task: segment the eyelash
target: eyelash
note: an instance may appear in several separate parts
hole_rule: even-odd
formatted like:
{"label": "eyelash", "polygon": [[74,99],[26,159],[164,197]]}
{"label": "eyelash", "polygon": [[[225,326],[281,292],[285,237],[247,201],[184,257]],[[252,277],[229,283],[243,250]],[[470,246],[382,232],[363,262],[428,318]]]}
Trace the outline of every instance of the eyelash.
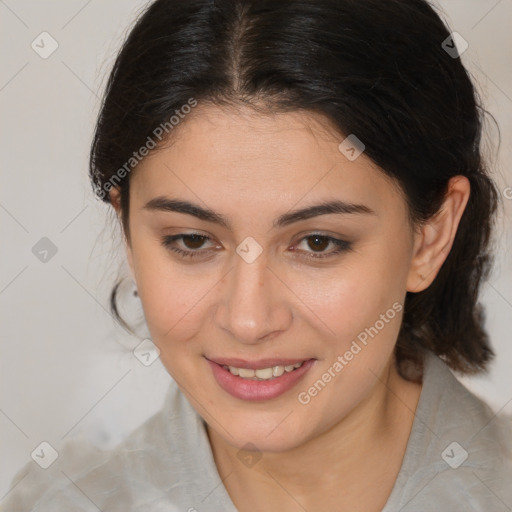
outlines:
{"label": "eyelash", "polygon": [[[185,233],[183,234],[165,236],[162,240],[162,245],[166,248],[178,254],[182,257],[191,259],[200,256],[204,249],[190,250],[184,250],[172,245],[176,241],[188,237],[197,237],[201,239],[205,242],[212,239],[206,236],[193,233]],[[350,251],[353,248],[351,242],[349,242],[325,235],[314,233],[304,237],[299,240],[299,243],[310,238],[319,237],[317,238],[326,239],[337,247],[337,249],[328,253],[312,253],[306,252],[306,258],[314,259],[322,259],[341,254],[341,253]]]}

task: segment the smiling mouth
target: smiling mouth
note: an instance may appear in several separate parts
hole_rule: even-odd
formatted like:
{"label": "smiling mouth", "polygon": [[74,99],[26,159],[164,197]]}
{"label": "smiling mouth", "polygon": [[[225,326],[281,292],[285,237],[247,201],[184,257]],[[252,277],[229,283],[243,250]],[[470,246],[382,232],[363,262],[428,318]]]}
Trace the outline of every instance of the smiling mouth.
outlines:
{"label": "smiling mouth", "polygon": [[284,358],[278,357],[255,360],[249,360],[237,358],[228,358],[220,357],[212,359],[205,358],[213,373],[213,377],[222,389],[233,397],[246,401],[262,401],[277,398],[293,388],[307,374],[317,360],[313,358]]}
{"label": "smiling mouth", "polygon": [[264,381],[273,379],[282,376],[283,374],[292,372],[303,365],[305,361],[304,361],[289,365],[279,365],[258,369],[253,369],[234,367],[235,366],[221,365],[224,369],[229,371],[233,375],[237,376],[243,379],[250,380]]}

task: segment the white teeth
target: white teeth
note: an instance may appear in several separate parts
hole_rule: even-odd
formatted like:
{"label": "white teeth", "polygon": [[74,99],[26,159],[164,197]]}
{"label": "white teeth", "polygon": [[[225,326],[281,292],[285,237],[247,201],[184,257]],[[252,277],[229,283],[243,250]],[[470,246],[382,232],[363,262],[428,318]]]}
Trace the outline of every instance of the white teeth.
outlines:
{"label": "white teeth", "polygon": [[272,372],[274,377],[278,377],[284,374],[284,370],[285,371],[283,366],[275,366],[272,368]]}
{"label": "white teeth", "polygon": [[255,370],[251,369],[240,368],[238,369],[239,375],[240,377],[245,378],[250,378],[255,376]]}
{"label": "white teeth", "polygon": [[224,366],[224,368],[229,370],[230,373],[245,379],[254,380],[268,380],[281,376],[286,372],[290,372],[299,367],[302,366],[303,362],[299,362],[292,365],[285,365],[287,366],[278,365],[273,367],[258,369],[257,370],[251,369],[239,368],[231,366]]}
{"label": "white teeth", "polygon": [[257,369],[255,372],[256,377],[260,378],[261,379],[269,379],[273,377],[273,369],[271,368],[266,368],[262,369]]}

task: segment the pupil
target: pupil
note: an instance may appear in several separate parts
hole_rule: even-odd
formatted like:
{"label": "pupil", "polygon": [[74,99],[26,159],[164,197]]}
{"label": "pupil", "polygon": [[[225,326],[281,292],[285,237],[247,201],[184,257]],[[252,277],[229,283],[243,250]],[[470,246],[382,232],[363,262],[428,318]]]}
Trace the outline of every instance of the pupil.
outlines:
{"label": "pupil", "polygon": [[[311,249],[317,249],[321,250],[325,249],[329,242],[328,243],[327,237],[321,236],[311,236],[310,239],[310,243],[312,239],[313,240],[315,241],[313,245],[309,243]],[[320,240],[320,243],[317,242]]]}

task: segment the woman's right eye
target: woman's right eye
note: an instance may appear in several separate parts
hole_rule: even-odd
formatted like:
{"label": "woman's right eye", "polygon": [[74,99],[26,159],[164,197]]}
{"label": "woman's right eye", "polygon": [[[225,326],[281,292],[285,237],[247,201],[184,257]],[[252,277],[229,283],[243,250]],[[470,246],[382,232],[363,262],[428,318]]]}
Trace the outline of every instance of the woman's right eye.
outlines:
{"label": "woman's right eye", "polygon": [[[204,252],[211,252],[207,249],[200,249],[206,241],[211,240],[210,238],[204,235],[190,233],[186,234],[170,235],[163,237],[162,242],[163,246],[185,258],[194,258],[200,256],[204,256]],[[181,242],[182,247],[177,246],[177,242]]]}

